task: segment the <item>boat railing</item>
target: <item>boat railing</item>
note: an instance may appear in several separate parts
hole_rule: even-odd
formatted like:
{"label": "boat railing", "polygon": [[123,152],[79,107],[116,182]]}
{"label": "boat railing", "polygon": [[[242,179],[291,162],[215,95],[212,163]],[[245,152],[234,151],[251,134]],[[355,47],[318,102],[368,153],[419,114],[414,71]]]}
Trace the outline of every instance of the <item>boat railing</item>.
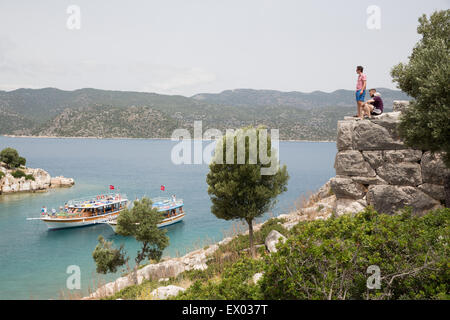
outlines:
{"label": "boat railing", "polygon": [[110,198],[111,196],[113,200],[117,197],[119,196],[121,200],[127,200],[127,198],[126,194],[112,193],[107,193],[109,194],[104,194],[92,196],[83,197],[83,198],[69,200],[67,203],[70,206],[77,206],[85,204],[87,202],[96,202],[100,200],[104,200]]}
{"label": "boat railing", "polygon": [[164,204],[171,205],[182,205],[183,203],[183,199],[177,199],[173,200],[172,198],[166,197],[154,197],[156,198],[151,198],[153,205],[166,205]]}

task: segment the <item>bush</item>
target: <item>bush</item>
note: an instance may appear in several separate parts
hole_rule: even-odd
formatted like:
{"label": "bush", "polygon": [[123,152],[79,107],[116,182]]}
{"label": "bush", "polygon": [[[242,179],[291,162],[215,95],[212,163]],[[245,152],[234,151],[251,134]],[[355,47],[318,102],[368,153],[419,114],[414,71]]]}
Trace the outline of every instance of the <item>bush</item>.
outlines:
{"label": "bush", "polygon": [[11,175],[15,178],[19,178],[26,177],[26,175],[24,171],[20,170],[16,170],[12,172]]}
{"label": "bush", "polygon": [[204,299],[225,300],[258,299],[261,295],[259,289],[259,287],[252,282],[252,278],[255,273],[262,271],[263,267],[263,261],[252,259],[248,257],[244,257],[237,261],[230,267],[225,270],[219,282],[212,280],[207,281],[206,283],[199,280],[195,281],[185,292],[179,294],[175,299],[187,300]]}
{"label": "bush", "polygon": [[21,166],[25,166],[26,162],[26,158],[20,157],[16,149],[10,148],[4,148],[0,153],[0,161],[4,162],[9,168],[16,168]]}
{"label": "bush", "polygon": [[[370,207],[352,217],[348,215],[323,221],[302,222],[291,231],[296,235],[289,238],[276,253],[266,256],[265,273],[261,283],[262,298],[267,299],[450,299],[449,291],[450,277],[448,244],[450,236],[449,224],[450,218],[450,209],[440,209],[421,217],[412,216],[410,210],[405,210],[401,214],[392,216],[378,213]],[[370,275],[366,269],[372,265],[379,266],[381,275],[381,288],[369,290],[366,284]]]}
{"label": "bush", "polygon": [[0,179],[2,179],[5,175],[6,174],[2,171],[0,171]]}
{"label": "bush", "polygon": [[24,171],[18,169],[14,171],[10,174],[15,178],[20,178],[25,177],[26,180],[31,180],[35,181],[35,178],[30,174],[27,175]]}

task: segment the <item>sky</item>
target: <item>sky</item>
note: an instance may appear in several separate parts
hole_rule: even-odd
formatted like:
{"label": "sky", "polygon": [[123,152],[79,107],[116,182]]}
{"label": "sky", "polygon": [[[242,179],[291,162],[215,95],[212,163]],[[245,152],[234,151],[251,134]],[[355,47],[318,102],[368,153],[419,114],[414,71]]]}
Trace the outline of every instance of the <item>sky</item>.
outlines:
{"label": "sky", "polygon": [[407,1],[361,0],[162,0],[155,1],[71,0],[12,1],[0,0],[0,90],[10,91],[19,88],[36,88],[53,87],[65,90],[87,88],[149,92],[189,96],[199,93],[215,93],[231,89],[244,88],[310,92],[317,90],[329,92],[339,89],[354,89],[356,81],[355,66],[365,66],[369,87],[397,88],[390,78],[390,68],[400,62],[406,62],[415,44],[420,38],[416,31],[419,16],[450,7],[450,0]]}

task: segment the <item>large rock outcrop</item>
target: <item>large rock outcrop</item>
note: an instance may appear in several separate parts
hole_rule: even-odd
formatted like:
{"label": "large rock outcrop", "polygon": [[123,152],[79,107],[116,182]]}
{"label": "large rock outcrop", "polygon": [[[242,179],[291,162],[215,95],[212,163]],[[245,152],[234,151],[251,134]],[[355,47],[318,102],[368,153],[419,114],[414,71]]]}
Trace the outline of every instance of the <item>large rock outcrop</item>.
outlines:
{"label": "large rock outcrop", "polygon": [[21,169],[25,174],[33,177],[33,179],[25,178],[27,177],[15,178],[12,174],[14,170],[8,169],[4,166],[0,164],[0,172],[4,173],[0,177],[0,194],[9,194],[19,192],[43,192],[51,188],[70,187],[74,185],[74,179],[70,178],[66,178],[61,176],[52,178],[49,173],[42,169],[22,168]]}
{"label": "large rock outcrop", "polygon": [[441,154],[422,150],[416,150],[408,148],[399,137],[397,126],[402,113],[410,103],[406,101],[394,101],[394,112],[387,113],[370,120],[358,120],[348,117],[338,122],[337,137],[337,147],[338,151],[335,160],[336,177],[330,180],[330,188],[336,196],[335,213],[340,214],[359,211],[368,205],[373,205],[377,211],[391,214],[406,206],[410,206],[415,214],[422,214],[429,210],[440,207],[445,199],[444,182],[446,176],[450,175],[450,170],[445,167]]}

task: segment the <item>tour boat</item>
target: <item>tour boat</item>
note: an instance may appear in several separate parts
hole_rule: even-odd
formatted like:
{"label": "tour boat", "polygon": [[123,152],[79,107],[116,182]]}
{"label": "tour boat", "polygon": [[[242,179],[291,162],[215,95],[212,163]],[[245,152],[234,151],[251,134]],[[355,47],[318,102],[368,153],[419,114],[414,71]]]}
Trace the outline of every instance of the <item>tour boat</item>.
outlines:
{"label": "tour boat", "polygon": [[[182,221],[185,216],[183,208],[184,204],[182,199],[177,199],[174,197],[170,198],[166,197],[160,197],[151,199],[152,203],[152,207],[157,209],[161,214],[163,216],[163,220],[156,226],[160,228],[168,226],[176,223]],[[117,224],[117,219],[116,219],[105,222],[109,224],[115,232]]]}
{"label": "tour boat", "polygon": [[50,212],[42,213],[40,218],[28,218],[28,220],[40,220],[46,223],[49,229],[57,229],[79,227],[102,223],[109,221],[113,221],[118,218],[119,213],[127,207],[129,202],[125,195],[117,193],[115,194],[108,194],[100,195],[78,199],[68,201],[64,208],[61,207],[60,212]]}

